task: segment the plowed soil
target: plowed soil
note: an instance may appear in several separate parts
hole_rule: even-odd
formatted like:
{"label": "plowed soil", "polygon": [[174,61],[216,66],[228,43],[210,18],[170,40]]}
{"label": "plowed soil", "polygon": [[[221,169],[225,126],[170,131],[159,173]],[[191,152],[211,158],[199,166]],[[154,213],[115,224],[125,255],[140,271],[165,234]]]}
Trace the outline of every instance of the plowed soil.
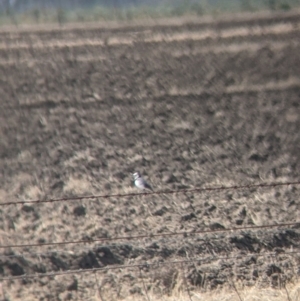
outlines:
{"label": "plowed soil", "polygon": [[[145,299],[147,291],[160,297],[175,290],[206,291],[239,283],[245,286],[281,287],[299,275],[299,230],[300,191],[297,185],[231,190],[85,199],[43,203],[2,205],[7,202],[44,200],[77,196],[135,193],[130,173],[138,169],[157,191],[279,182],[299,181],[300,164],[300,14],[292,13],[201,22],[194,19],[168,23],[115,26],[90,26],[34,29],[7,29],[0,31],[0,176],[1,234],[0,277],[4,297],[13,300],[88,300],[96,298],[99,288],[103,300],[123,299],[135,294]],[[279,227],[225,231],[232,228],[273,225],[278,223],[296,223]],[[72,273],[72,270],[102,268],[96,272]],[[86,241],[82,243],[54,245],[50,243]],[[53,276],[47,274],[67,271],[71,274]],[[133,239],[116,239],[116,237],[146,236]],[[2,280],[10,276],[23,277],[17,280]],[[164,235],[177,232],[186,233],[181,235]],[[220,232],[197,233],[206,230]]]}

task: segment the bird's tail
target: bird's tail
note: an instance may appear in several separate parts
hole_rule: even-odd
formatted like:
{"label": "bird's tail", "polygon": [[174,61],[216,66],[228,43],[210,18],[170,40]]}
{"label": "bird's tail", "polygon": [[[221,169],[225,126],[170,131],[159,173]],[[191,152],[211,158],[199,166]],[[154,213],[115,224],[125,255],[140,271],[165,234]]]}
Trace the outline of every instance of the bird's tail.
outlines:
{"label": "bird's tail", "polygon": [[151,186],[151,184],[150,186],[147,182],[145,185],[146,188],[152,191],[153,191],[153,188]]}

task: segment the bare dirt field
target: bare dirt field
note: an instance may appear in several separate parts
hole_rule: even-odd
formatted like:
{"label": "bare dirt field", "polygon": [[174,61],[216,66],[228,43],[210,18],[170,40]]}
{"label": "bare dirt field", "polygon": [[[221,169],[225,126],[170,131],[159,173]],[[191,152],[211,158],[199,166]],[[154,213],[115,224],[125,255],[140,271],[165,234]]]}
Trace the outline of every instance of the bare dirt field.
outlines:
{"label": "bare dirt field", "polygon": [[[105,27],[95,26],[52,27],[0,30],[0,249],[0,298],[11,300],[152,300],[187,293],[192,300],[208,300],[211,291],[225,290],[237,296],[234,288],[281,289],[297,281],[300,271],[299,185],[230,190],[130,196],[38,203],[3,205],[8,202],[46,200],[56,198],[95,195],[135,193],[130,173],[138,169],[157,191],[166,191],[209,187],[299,181],[300,153],[300,13],[230,18],[206,22],[198,20]],[[293,223],[285,226],[264,228],[258,226]],[[134,240],[117,237],[147,236]],[[253,227],[236,231],[231,228]],[[86,243],[67,243],[80,240]],[[53,272],[63,275],[47,275]],[[186,234],[170,235],[178,232]]]}

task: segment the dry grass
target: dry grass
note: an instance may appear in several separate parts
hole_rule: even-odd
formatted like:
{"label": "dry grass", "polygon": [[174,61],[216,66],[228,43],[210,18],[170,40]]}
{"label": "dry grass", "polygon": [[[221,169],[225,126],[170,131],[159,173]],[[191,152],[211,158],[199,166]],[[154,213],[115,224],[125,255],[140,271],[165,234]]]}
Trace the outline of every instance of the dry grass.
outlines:
{"label": "dry grass", "polygon": [[[136,294],[130,295],[126,297],[115,297],[115,295],[108,291],[106,292],[99,288],[96,282],[100,283],[98,277],[91,276],[89,279],[90,283],[88,283],[80,277],[74,278],[78,283],[78,292],[73,292],[71,293],[67,291],[59,294],[60,299],[67,298],[68,294],[76,298],[76,300],[87,300],[80,297],[80,292],[85,291],[85,295],[89,296],[89,300],[94,301],[104,301],[108,300],[123,301],[138,301],[142,300],[157,301],[286,301],[300,301],[300,282],[291,283],[281,289],[267,288],[262,288],[257,286],[249,287],[243,287],[237,283],[234,285],[236,289],[232,286],[225,287],[212,291],[208,291],[193,289],[188,292],[182,280],[176,285],[170,294],[156,294],[150,291],[146,295],[144,290]],[[2,283],[0,287],[0,296],[4,300],[17,300],[20,296],[16,294],[19,284],[16,282],[9,285]],[[22,295],[22,301],[33,301],[38,300],[34,286],[29,286],[23,288]],[[57,286],[61,280],[57,276],[56,282]],[[68,279],[67,283],[72,283],[72,279]],[[47,284],[47,279],[42,283]],[[65,278],[63,282],[67,282]]]}
{"label": "dry grass", "polygon": [[[261,289],[256,287],[242,289],[237,288],[239,294],[232,288],[225,288],[217,291],[209,292],[205,292],[195,291],[191,292],[191,300],[187,292],[177,292],[169,296],[165,296],[157,297],[159,296],[149,295],[150,301],[192,301],[213,301],[281,301],[285,300],[290,301],[296,301],[300,300],[300,283],[299,283],[289,285],[285,288],[279,289],[265,288]],[[122,300],[130,300],[134,301],[141,300],[141,297],[135,298],[134,296],[130,296],[130,297]],[[144,296],[143,300],[147,300]],[[96,300],[101,301],[101,299]]]}

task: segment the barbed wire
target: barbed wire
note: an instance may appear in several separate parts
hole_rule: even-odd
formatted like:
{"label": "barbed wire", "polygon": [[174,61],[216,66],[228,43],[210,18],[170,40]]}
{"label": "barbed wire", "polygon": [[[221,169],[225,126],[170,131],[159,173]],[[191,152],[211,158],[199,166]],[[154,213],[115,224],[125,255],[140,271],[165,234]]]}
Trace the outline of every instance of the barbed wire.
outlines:
{"label": "barbed wire", "polygon": [[132,193],[118,194],[93,195],[85,196],[68,197],[62,198],[42,200],[38,200],[32,201],[34,200],[24,201],[15,201],[0,203],[0,206],[16,205],[20,204],[24,205],[25,204],[38,204],[43,203],[64,202],[69,201],[90,199],[105,198],[120,198],[140,196],[160,195],[165,194],[176,194],[197,193],[201,193],[207,191],[212,191],[233,190],[258,188],[284,186],[299,185],[300,181],[294,181],[292,182],[281,182],[267,183],[253,184],[239,185],[225,186],[209,187],[188,189],[172,190],[165,190],[161,191]]}
{"label": "barbed wire", "polygon": [[100,242],[112,241],[125,240],[137,240],[147,238],[162,237],[177,236],[181,235],[185,236],[199,234],[217,233],[224,232],[230,232],[246,230],[255,230],[267,228],[282,227],[300,226],[300,222],[289,222],[291,223],[286,223],[262,225],[258,226],[254,225],[241,227],[236,227],[225,229],[218,229],[196,230],[180,232],[163,233],[155,234],[148,234],[132,236],[103,237],[95,239],[83,240],[58,242],[40,243],[13,245],[0,245],[0,249],[11,248],[21,248],[34,247],[53,246],[73,244],[91,243]]}
{"label": "barbed wire", "polygon": [[300,254],[299,250],[296,251],[280,252],[253,253],[247,254],[240,254],[232,256],[214,256],[203,258],[195,257],[187,259],[179,260],[167,261],[151,263],[146,262],[126,265],[125,264],[121,265],[108,266],[96,268],[88,269],[80,269],[60,271],[56,272],[42,273],[30,274],[26,274],[15,276],[10,276],[0,277],[0,281],[9,280],[14,280],[28,278],[37,278],[59,276],[61,275],[76,274],[92,272],[113,270],[124,269],[130,269],[146,267],[168,265],[184,264],[193,263],[191,264],[202,262],[200,261],[217,260],[215,261],[221,260],[236,259],[252,257],[257,256],[255,257],[270,256],[277,256],[278,254],[285,255],[291,255]]}

